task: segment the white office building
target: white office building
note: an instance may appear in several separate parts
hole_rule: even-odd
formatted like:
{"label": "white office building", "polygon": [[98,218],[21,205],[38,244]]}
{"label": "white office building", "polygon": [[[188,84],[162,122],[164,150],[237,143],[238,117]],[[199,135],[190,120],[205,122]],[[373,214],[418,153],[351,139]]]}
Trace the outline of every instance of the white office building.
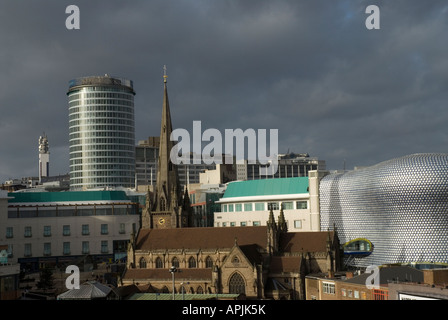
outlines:
{"label": "white office building", "polygon": [[269,217],[271,207],[277,220],[282,208],[289,232],[307,231],[320,231],[319,204],[319,179],[325,174],[318,171],[310,171],[308,177],[281,178],[273,179],[265,179],[245,181],[237,181],[228,183],[224,196],[218,202],[221,206],[221,212],[214,212],[214,227],[253,226],[266,225]]}

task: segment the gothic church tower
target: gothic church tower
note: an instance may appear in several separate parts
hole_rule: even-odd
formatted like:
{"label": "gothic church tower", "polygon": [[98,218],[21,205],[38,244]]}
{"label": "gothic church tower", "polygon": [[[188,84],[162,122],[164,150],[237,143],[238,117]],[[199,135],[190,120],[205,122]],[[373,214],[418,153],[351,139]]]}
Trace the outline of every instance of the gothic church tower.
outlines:
{"label": "gothic church tower", "polygon": [[[170,157],[170,153],[175,144],[174,142],[170,140],[170,136],[173,130],[172,126],[168,96],[167,87],[167,82],[166,67],[164,67],[164,91],[160,139],[157,180],[152,201],[148,201],[143,213],[142,228],[176,228],[189,227],[191,218],[191,209],[189,201],[184,199],[184,194],[179,182],[177,168],[171,161]],[[187,197],[189,193],[184,193]],[[148,193],[147,197],[151,196]]]}

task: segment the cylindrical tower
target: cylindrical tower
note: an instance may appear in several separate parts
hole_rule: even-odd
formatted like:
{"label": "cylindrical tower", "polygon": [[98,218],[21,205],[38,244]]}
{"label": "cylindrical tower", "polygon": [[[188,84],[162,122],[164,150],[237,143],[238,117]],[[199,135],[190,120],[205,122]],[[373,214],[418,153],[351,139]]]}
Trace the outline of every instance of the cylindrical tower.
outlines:
{"label": "cylindrical tower", "polygon": [[49,146],[47,137],[44,132],[44,134],[43,135],[39,137],[39,182],[42,182],[42,177],[48,177],[49,175]]}
{"label": "cylindrical tower", "polygon": [[133,81],[125,79],[106,76],[97,76],[78,78],[70,81],[68,90],[69,112],[70,169],[70,190],[84,190],[105,187],[134,187],[135,181],[135,135],[134,112],[134,96]]}

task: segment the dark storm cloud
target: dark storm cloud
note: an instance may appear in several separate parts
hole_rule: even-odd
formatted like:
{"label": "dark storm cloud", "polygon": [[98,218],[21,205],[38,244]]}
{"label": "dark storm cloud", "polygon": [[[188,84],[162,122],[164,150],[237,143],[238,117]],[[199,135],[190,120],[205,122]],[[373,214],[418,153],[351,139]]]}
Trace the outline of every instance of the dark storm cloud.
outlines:
{"label": "dark storm cloud", "polygon": [[[159,134],[162,96],[162,65],[168,65],[168,85],[174,126],[191,130],[193,120],[201,120],[203,130],[207,128],[254,128],[279,129],[280,151],[306,152],[325,160],[329,169],[340,169],[345,159],[348,167],[372,164],[395,157],[417,152],[445,152],[448,140],[446,103],[447,99],[448,67],[446,36],[448,9],[445,1],[292,1],[204,1],[53,1],[3,1],[0,5],[0,146],[0,177],[3,182],[8,177],[37,176],[37,138],[44,131],[48,134],[50,145],[51,174],[68,173],[68,114],[66,94],[69,79],[83,76],[107,74],[133,79],[136,92],[136,141]],[[365,8],[372,3],[381,8],[381,29],[368,31],[365,27]],[[65,25],[65,8],[71,4],[79,5],[81,15],[81,30],[66,30]]]}

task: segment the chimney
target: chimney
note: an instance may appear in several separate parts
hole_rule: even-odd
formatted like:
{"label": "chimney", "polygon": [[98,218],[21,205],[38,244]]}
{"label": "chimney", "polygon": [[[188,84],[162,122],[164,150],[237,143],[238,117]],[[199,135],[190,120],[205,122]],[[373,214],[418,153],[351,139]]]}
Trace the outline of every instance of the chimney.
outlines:
{"label": "chimney", "polygon": [[352,272],[346,272],[346,279],[350,279],[354,277],[354,273]]}

